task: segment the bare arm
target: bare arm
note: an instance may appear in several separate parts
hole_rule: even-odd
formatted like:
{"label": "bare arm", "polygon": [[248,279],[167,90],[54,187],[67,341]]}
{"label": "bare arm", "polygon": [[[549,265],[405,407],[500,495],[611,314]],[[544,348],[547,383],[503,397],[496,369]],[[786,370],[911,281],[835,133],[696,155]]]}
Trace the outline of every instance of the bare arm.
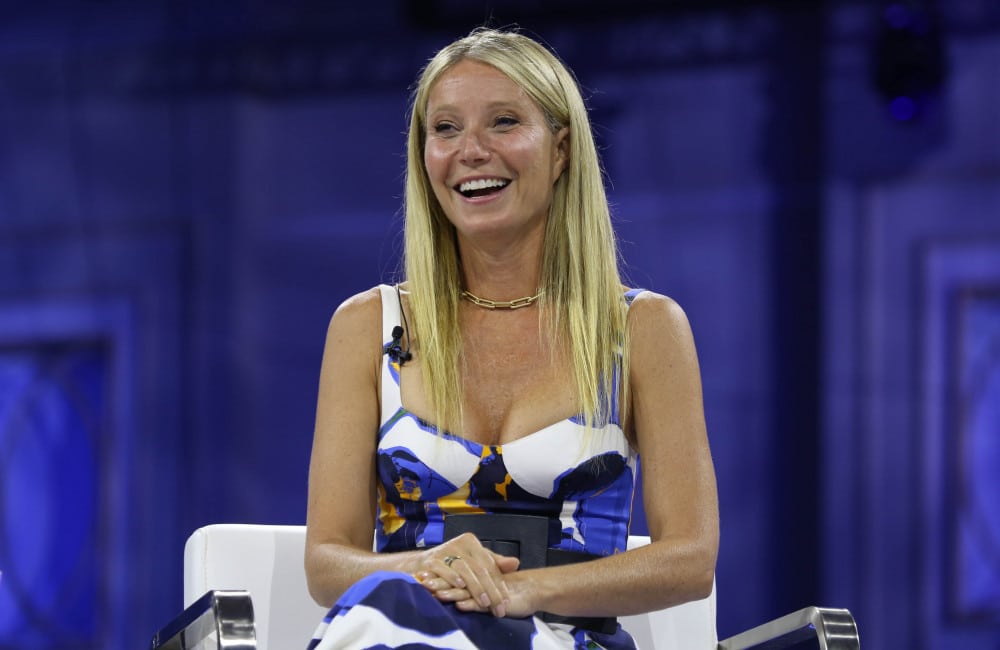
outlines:
{"label": "bare arm", "polygon": [[[305,566],[310,593],[317,603],[328,607],[354,582],[375,571],[399,571],[412,574],[445,577],[461,586],[499,615],[503,615],[501,570],[513,570],[516,566],[493,555],[468,534],[433,549],[389,554],[377,554],[372,551],[376,504],[375,456],[379,423],[379,369],[381,362],[381,299],[377,288],[349,299],[339,307],[329,325],[320,378],[316,421],[309,473]],[[469,576],[469,585],[442,561],[449,554],[469,558],[479,557],[488,572],[478,576]]]}
{"label": "bare arm", "polygon": [[316,420],[309,472],[305,569],[311,595],[320,605],[329,606],[352,583],[375,568],[365,568],[364,556],[371,551],[374,526],[375,490],[374,455],[379,413],[377,383],[381,328],[381,310],[378,291],[374,290],[350,298],[339,307],[329,323],[320,376]]}
{"label": "bare arm", "polygon": [[504,576],[512,596],[508,612],[515,616],[542,610],[564,615],[602,616],[634,614],[658,609],[707,596],[713,583],[719,536],[716,485],[704,419],[700,376],[691,329],[681,308],[666,297],[643,293],[631,307],[631,386],[634,424],[642,459],[645,507],[652,543],[646,547],[586,563],[514,573]]}

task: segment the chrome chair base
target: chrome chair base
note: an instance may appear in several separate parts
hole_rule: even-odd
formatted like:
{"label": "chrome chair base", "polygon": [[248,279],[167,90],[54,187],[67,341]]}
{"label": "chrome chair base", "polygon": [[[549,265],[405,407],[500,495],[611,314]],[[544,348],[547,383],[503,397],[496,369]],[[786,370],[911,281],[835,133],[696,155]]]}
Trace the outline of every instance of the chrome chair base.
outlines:
{"label": "chrome chair base", "polygon": [[257,650],[252,600],[248,591],[215,590],[206,593],[166,626],[154,635],[150,650],[248,650]]}
{"label": "chrome chair base", "polygon": [[[251,597],[247,591],[209,591],[153,637],[151,650],[256,650],[257,646]],[[716,650],[776,650],[790,647],[808,639],[817,638],[821,650],[860,650],[860,641],[855,620],[848,610],[813,607],[808,607],[751,629],[719,642]]]}

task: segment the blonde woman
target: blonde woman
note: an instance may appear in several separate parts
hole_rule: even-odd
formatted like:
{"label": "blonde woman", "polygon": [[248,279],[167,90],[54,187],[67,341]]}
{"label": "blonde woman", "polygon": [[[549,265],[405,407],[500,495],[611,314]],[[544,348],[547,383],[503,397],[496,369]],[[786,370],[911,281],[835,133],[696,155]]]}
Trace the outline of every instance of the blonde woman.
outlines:
{"label": "blonde woman", "polygon": [[[698,364],[690,329],[683,311],[667,297],[623,287],[597,153],[584,103],[574,77],[547,48],[516,32],[479,29],[438,52],[420,75],[411,107],[405,206],[405,283],[374,288],[344,301],[331,319],[322,368],[309,485],[306,567],[311,594],[330,611],[309,648],[399,647],[508,648],[635,647],[614,618],[706,597],[712,587],[718,543],[718,514],[714,473],[705,429]],[[650,545],[625,553],[632,501],[636,457],[642,453]]]}

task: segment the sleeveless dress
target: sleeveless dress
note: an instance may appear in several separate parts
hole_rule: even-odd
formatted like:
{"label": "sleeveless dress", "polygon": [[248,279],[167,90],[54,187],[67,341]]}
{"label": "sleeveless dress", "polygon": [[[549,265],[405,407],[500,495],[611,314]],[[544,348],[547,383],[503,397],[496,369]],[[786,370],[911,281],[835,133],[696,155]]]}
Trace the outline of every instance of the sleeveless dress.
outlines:
{"label": "sleeveless dress", "polygon": [[[621,428],[614,402],[611,416],[588,432],[581,418],[573,417],[553,424],[527,436],[503,445],[484,445],[441,431],[402,407],[398,363],[384,353],[381,377],[381,417],[376,456],[378,511],[375,547],[380,553],[434,546],[443,542],[444,516],[452,514],[517,514],[543,516],[552,519],[548,547],[605,556],[625,551],[633,496],[636,457]],[[358,581],[342,595],[315,632],[308,650],[379,648],[559,649],[582,648],[635,649],[634,641],[620,626],[610,635],[558,623],[547,623],[538,618],[497,618],[487,613],[463,612],[437,600],[409,574],[380,571]],[[390,349],[392,328],[400,324],[400,309],[395,288],[381,284],[384,351]],[[634,289],[624,296],[629,303],[639,291]]]}

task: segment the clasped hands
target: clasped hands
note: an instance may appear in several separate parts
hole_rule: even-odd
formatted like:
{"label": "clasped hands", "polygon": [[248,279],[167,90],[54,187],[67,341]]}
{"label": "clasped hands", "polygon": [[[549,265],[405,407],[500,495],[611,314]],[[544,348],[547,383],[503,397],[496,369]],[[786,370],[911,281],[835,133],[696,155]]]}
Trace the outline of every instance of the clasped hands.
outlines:
{"label": "clasped hands", "polygon": [[453,603],[461,611],[489,612],[498,617],[523,617],[532,615],[534,611],[530,606],[523,590],[511,584],[510,575],[517,571],[519,564],[518,558],[498,554],[484,547],[472,533],[465,533],[440,545],[425,551],[419,561],[421,566],[414,574],[417,580],[440,601]]}

